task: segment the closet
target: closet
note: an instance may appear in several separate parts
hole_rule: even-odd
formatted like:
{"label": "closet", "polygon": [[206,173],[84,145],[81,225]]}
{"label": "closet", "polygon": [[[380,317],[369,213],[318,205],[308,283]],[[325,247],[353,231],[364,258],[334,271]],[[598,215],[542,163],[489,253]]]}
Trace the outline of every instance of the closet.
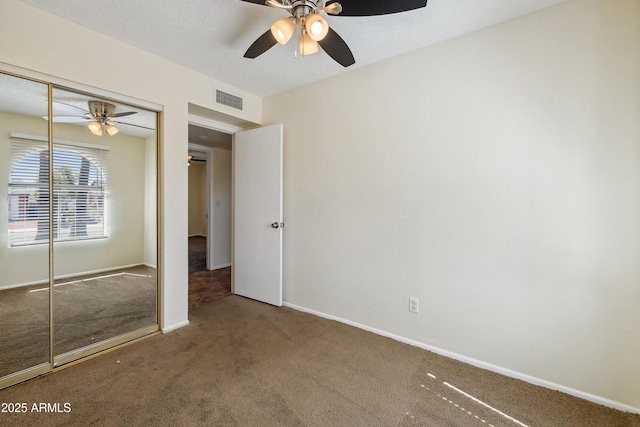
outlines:
{"label": "closet", "polygon": [[96,90],[92,92],[0,71],[0,388],[49,372],[65,364],[159,331],[158,297],[157,162],[159,112],[142,102]]}

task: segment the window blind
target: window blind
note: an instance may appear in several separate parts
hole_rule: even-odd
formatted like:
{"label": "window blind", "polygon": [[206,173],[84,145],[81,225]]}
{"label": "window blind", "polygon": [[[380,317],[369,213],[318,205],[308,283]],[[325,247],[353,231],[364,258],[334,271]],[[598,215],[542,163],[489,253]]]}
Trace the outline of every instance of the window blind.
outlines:
{"label": "window blind", "polygon": [[[105,220],[107,149],[100,147],[94,148],[87,144],[66,142],[54,142],[53,157],[53,172],[49,173],[49,153],[47,141],[39,138],[11,137],[12,165],[8,192],[9,204],[9,241],[11,246],[21,246],[48,243],[50,236],[49,203],[53,204],[53,241],[69,241],[102,238],[106,237]],[[49,179],[53,179],[53,194],[49,195]]]}

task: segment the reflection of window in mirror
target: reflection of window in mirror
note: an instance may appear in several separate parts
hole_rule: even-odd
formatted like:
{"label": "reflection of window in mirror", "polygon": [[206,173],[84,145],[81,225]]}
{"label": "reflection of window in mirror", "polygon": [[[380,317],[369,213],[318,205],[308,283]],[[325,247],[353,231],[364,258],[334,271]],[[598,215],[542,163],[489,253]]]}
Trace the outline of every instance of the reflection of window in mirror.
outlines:
{"label": "reflection of window in mirror", "polygon": [[[75,145],[67,144],[58,144],[53,152],[53,233],[54,241],[66,241],[102,238],[106,237],[105,223],[106,155],[108,150],[99,146],[87,147],[81,144]],[[12,161],[13,167],[10,175],[8,193],[9,219],[9,242],[11,246],[21,246],[49,242],[48,177],[49,160],[46,140],[33,137],[23,137],[12,137]]]}

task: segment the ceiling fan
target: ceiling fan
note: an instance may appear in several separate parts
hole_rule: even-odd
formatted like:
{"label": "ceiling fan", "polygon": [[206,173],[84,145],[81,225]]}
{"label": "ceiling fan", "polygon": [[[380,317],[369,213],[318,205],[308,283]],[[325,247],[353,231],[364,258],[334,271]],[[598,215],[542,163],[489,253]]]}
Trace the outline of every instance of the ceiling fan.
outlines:
{"label": "ceiling fan", "polygon": [[[71,123],[89,121],[88,127],[92,134],[103,137],[106,133],[112,136],[119,132],[118,128],[114,125],[119,124],[153,130],[150,128],[134,124],[117,121],[112,119],[136,114],[138,112],[132,111],[115,113],[115,105],[107,102],[95,100],[90,100],[88,103],[88,111],[70,104],[57,101],[52,101],[55,109],[71,114],[81,114],[79,115],[54,115],[51,121],[59,123]],[[48,120],[48,116],[43,116],[43,118]]]}
{"label": "ceiling fan", "polygon": [[189,152],[188,156],[188,166],[191,166],[192,163],[206,163],[206,159],[204,159],[197,153],[193,152]]}
{"label": "ceiling fan", "polygon": [[300,30],[299,53],[304,56],[318,52],[318,45],[337,62],[346,67],[354,64],[355,60],[351,51],[344,41],[327,23],[320,13],[326,13],[331,15],[352,17],[381,15],[397,13],[421,8],[426,6],[428,0],[343,0],[337,1],[331,0],[241,0],[248,2],[286,10],[292,15],[277,21],[249,47],[244,56],[252,59],[264,53],[277,43],[284,45],[292,38],[298,26]]}

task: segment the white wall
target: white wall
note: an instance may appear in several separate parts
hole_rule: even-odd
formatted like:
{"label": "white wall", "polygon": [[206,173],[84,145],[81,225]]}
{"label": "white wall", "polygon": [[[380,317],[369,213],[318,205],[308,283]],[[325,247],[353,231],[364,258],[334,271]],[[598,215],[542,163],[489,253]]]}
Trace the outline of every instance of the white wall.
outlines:
{"label": "white wall", "polygon": [[[577,0],[387,61],[264,99],[265,123],[285,123],[285,220],[284,299],[288,303],[375,328],[518,375],[531,377],[600,399],[640,407],[640,184],[640,1]],[[420,314],[408,313],[408,297],[420,298]],[[299,114],[302,100],[311,100],[313,114]]]}
{"label": "white wall", "polygon": [[[214,110],[258,124],[262,114],[261,99],[198,73],[80,26],[61,19],[15,0],[3,0],[0,4],[0,63],[0,68],[25,74],[25,69],[157,104],[163,107],[160,162],[161,174],[161,222],[160,275],[162,282],[161,325],[166,331],[188,323],[187,308],[188,278],[187,232],[187,168],[186,164],[188,108],[189,103]],[[244,98],[244,110],[240,112],[214,103],[216,88]],[[89,55],[79,46],[86,40],[108,52],[113,52],[116,58],[106,62],[103,55]]]}
{"label": "white wall", "polygon": [[214,264],[213,268],[219,268],[231,265],[231,217],[232,159],[231,150],[227,150],[217,148],[213,149],[214,213]]}
{"label": "white wall", "polygon": [[[101,145],[109,148],[106,160],[106,230],[108,238],[104,239],[55,243],[55,264],[54,273],[56,277],[74,275],[144,263],[145,225],[144,197],[145,191],[145,168],[139,166],[145,164],[145,140],[121,134],[107,138],[93,136],[83,127],[57,123],[54,128],[55,139],[59,140]],[[7,233],[0,233],[0,257],[3,261],[0,288],[33,283],[48,279],[48,245],[21,247],[10,247]],[[39,118],[0,112],[0,188],[3,195],[0,213],[0,229],[8,230],[6,197],[11,167],[11,142],[9,136],[13,132],[43,137],[47,136],[46,122]]]}
{"label": "white wall", "polygon": [[207,205],[206,164],[192,163],[188,170],[188,236],[207,236]]}

